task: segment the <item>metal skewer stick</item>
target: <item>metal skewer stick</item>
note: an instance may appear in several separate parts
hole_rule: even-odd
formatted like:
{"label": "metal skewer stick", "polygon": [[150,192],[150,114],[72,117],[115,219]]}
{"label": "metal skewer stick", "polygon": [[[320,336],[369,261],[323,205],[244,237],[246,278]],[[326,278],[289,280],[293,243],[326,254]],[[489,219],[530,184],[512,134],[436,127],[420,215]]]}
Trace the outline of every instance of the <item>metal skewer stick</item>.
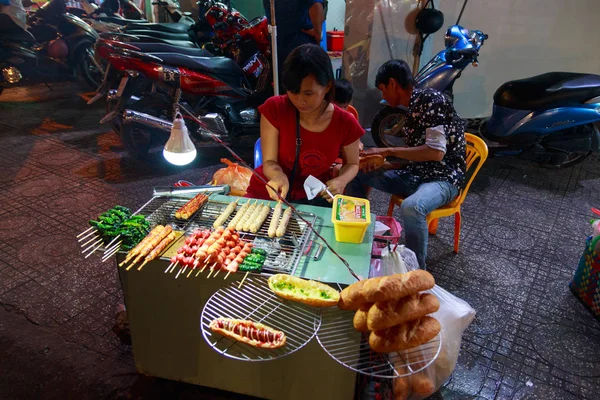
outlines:
{"label": "metal skewer stick", "polygon": [[77,238],[81,237],[83,235],[91,230],[96,229],[92,226],[90,227],[84,231],[77,235]]}

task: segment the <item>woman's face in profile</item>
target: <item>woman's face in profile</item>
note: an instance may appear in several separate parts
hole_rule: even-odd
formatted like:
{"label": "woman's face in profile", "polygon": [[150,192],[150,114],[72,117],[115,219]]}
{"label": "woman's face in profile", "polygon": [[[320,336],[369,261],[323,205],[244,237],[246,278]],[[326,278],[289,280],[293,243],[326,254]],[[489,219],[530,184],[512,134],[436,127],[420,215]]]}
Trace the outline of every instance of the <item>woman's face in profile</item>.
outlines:
{"label": "woman's face in profile", "polygon": [[287,92],[289,98],[294,106],[298,109],[300,113],[309,113],[317,111],[322,105],[325,97],[331,87],[331,83],[328,83],[327,86],[321,86],[315,78],[311,74],[303,79],[301,84],[299,93]]}

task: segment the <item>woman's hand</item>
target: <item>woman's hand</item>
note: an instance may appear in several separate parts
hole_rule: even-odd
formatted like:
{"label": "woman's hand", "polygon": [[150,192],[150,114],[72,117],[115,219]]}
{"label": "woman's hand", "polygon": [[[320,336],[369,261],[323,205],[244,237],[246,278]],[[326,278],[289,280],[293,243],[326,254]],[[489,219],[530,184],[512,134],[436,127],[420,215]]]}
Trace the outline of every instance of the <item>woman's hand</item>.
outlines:
{"label": "woman's hand", "polygon": [[[343,194],[347,183],[344,179],[338,177],[330,180],[326,182],[327,188],[332,195]],[[333,200],[325,190],[320,193],[321,196],[331,203]]]}
{"label": "woman's hand", "polygon": [[[279,200],[277,193],[283,198],[285,199],[289,190],[289,180],[287,176],[283,173],[279,173],[272,179],[268,183],[267,190],[271,199],[275,200]],[[273,191],[274,188],[276,192]]]}

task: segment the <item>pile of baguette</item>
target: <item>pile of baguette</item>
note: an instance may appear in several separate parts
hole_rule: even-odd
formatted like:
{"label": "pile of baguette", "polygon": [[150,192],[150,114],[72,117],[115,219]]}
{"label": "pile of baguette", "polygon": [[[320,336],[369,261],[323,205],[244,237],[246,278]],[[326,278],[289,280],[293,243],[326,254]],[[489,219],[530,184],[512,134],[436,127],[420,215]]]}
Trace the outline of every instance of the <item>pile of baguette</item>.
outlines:
{"label": "pile of baguette", "polygon": [[[428,315],[439,310],[440,302],[434,294],[420,292],[434,288],[435,280],[431,274],[422,270],[415,270],[407,273],[369,279],[357,282],[344,289],[340,295],[339,308],[346,310],[356,310],[353,322],[356,330],[369,333],[369,345],[373,351],[380,353],[402,352],[418,358],[418,352],[403,352],[426,343],[440,334],[441,326],[438,320]],[[394,384],[394,399],[407,399],[411,393],[423,396],[427,393],[431,394],[435,389],[434,382],[425,375],[419,373],[395,379]],[[403,366],[396,366],[399,376],[406,375],[411,371],[406,371]],[[410,360],[413,369],[417,369],[419,359]]]}

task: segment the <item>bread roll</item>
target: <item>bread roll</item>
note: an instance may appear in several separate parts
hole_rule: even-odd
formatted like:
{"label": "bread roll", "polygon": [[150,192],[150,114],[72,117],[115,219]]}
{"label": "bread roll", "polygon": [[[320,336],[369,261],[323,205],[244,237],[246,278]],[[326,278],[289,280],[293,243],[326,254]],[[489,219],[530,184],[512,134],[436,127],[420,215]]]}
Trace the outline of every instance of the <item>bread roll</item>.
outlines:
{"label": "bread roll", "polygon": [[412,392],[424,397],[427,397],[431,395],[435,392],[435,386],[433,380],[427,376],[424,372],[419,372],[411,376],[411,388]]}
{"label": "bread roll", "polygon": [[426,271],[420,270],[415,270],[407,273],[369,279],[357,282],[349,286],[342,291],[339,306],[342,309],[347,309],[358,310],[361,305],[365,303],[370,303],[381,302],[404,297],[426,290],[433,288],[435,281],[432,275]]}
{"label": "bread roll", "polygon": [[367,324],[367,315],[372,304],[363,304],[360,308],[355,314],[353,319],[353,323],[356,330],[360,332],[368,332],[369,330]]}
{"label": "bread roll", "polygon": [[385,158],[380,155],[368,155],[359,158],[359,170],[363,170],[367,169],[372,170],[380,168],[385,162]]}
{"label": "bread roll", "polygon": [[[411,388],[410,381],[410,376],[401,376],[393,380],[393,396],[394,400],[405,400],[409,398]],[[407,369],[404,367],[396,367],[396,370],[399,375],[403,375],[407,374]]]}
{"label": "bread roll", "polygon": [[438,310],[440,305],[436,296],[428,293],[416,294],[395,300],[391,300],[384,302],[379,302],[369,309],[367,321],[369,330],[382,330],[405,322],[423,317]]}
{"label": "bread roll", "polygon": [[[358,310],[363,303],[367,303],[363,299],[361,295],[361,290],[368,280],[361,280],[349,286],[342,290],[340,294],[340,300],[338,304],[338,307],[343,310]],[[372,278],[375,279],[380,279],[378,278]]]}
{"label": "bread roll", "polygon": [[439,333],[441,328],[440,324],[435,318],[427,316],[420,319],[407,322],[384,330],[374,331],[370,334],[369,341],[370,347],[375,351],[381,353],[387,353],[412,348],[426,343],[435,337]]}

